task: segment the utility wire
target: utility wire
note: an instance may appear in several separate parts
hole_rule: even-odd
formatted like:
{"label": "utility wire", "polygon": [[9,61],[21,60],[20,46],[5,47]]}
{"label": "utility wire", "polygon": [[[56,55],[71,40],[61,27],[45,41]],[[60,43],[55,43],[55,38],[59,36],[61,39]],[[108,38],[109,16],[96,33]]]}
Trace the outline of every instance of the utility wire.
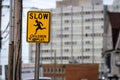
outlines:
{"label": "utility wire", "polygon": [[7,26],[3,32],[1,33],[4,34],[5,33],[10,25],[10,22],[8,22]]}
{"label": "utility wire", "polygon": [[9,38],[5,39],[7,40],[2,41],[2,45],[6,44],[8,42]]}
{"label": "utility wire", "polygon": [[3,38],[2,36],[2,39],[6,39],[9,35],[9,31]]}

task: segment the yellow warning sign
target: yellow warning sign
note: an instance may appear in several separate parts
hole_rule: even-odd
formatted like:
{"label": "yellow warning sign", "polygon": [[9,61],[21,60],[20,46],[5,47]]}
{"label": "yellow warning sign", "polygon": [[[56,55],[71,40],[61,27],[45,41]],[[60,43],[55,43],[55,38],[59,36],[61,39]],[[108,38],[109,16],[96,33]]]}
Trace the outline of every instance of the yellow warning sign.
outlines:
{"label": "yellow warning sign", "polygon": [[50,12],[46,11],[28,11],[27,16],[27,42],[43,43],[48,43],[50,39],[50,15],[51,17]]}

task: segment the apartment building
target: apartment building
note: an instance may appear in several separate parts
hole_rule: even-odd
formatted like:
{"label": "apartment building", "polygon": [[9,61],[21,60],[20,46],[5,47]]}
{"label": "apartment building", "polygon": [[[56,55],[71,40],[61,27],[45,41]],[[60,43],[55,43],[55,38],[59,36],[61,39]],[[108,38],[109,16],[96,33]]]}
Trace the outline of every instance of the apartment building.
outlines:
{"label": "apartment building", "polygon": [[74,6],[86,6],[84,5],[88,6],[86,5],[92,5],[90,4],[95,5],[101,5],[103,2],[103,0],[63,0],[61,1],[57,1],[56,3],[57,7],[61,7]]}
{"label": "apartment building", "polygon": [[[44,64],[51,64],[55,62],[55,59],[57,64],[61,64],[78,63],[101,63],[102,61],[101,55],[103,46],[103,27],[104,23],[103,9],[103,5],[97,4],[92,5],[92,3],[89,3],[91,5],[73,6],[75,5],[60,7],[60,6],[54,9],[49,9],[46,11],[50,11],[52,15],[51,16],[51,24],[50,29],[51,27],[50,36],[50,42],[48,43],[41,43],[40,50],[40,54],[41,58],[40,62]],[[35,61],[35,44],[30,44],[29,47],[29,58],[30,62],[34,63]],[[63,0],[63,2],[66,1],[73,1],[71,0]],[[80,1],[85,1],[87,2],[88,0],[78,0]],[[89,0],[89,2],[91,2],[91,0]],[[101,0],[97,0],[100,1],[101,3]],[[58,2],[57,4],[59,4]]]}

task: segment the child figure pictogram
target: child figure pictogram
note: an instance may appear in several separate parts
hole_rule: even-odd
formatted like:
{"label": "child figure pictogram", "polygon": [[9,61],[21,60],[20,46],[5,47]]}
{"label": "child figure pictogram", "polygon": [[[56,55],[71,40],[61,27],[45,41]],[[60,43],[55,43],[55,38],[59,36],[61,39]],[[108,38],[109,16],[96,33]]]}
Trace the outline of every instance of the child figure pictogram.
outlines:
{"label": "child figure pictogram", "polygon": [[36,24],[33,25],[36,26],[37,26],[35,33],[36,34],[38,30],[42,30],[47,28],[43,27],[44,28],[40,27],[43,26],[43,23],[37,20],[35,20]]}

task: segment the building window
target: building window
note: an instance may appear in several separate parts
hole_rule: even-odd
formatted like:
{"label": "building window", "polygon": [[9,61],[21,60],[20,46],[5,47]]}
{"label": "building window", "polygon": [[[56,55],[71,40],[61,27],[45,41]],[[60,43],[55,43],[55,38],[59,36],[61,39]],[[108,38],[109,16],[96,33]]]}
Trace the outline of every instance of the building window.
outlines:
{"label": "building window", "polygon": [[78,59],[90,59],[90,56],[78,56]]}
{"label": "building window", "polygon": [[68,38],[69,36],[69,34],[58,34],[57,36],[61,38]]}
{"label": "building window", "polygon": [[75,42],[64,42],[65,45],[76,45],[78,43],[74,41]]}
{"label": "building window", "polygon": [[87,44],[91,44],[91,42],[89,41],[84,42]]}
{"label": "building window", "polygon": [[98,37],[102,37],[102,33],[95,33],[94,36]]}
{"label": "building window", "polygon": [[91,13],[87,11],[85,13],[88,15]]}
{"label": "building window", "polygon": [[104,26],[101,26],[101,29],[104,29]]}
{"label": "building window", "polygon": [[69,27],[65,27],[64,30],[67,31],[69,30]]}
{"label": "building window", "polygon": [[41,50],[42,53],[48,53],[53,52],[53,50]]}
{"label": "building window", "polygon": [[90,19],[85,19],[86,22],[90,22],[95,21],[93,22],[97,21],[97,22],[105,20],[102,18],[88,18]]}
{"label": "building window", "polygon": [[50,68],[47,68],[47,72],[50,72]]}
{"label": "building window", "polygon": [[64,42],[65,45],[70,45],[72,43],[70,42]]}
{"label": "building window", "polygon": [[64,49],[64,52],[69,52],[69,49]]}
{"label": "building window", "polygon": [[54,71],[52,67],[51,70],[52,73]]}
{"label": "building window", "polygon": [[86,30],[90,29],[90,26],[86,26],[85,29],[88,29]]}
{"label": "building window", "polygon": [[65,23],[69,23],[70,21],[69,20],[65,20]]}
{"label": "building window", "polygon": [[61,69],[60,67],[58,71],[59,71],[59,72],[60,74],[62,70]]}
{"label": "building window", "polygon": [[88,52],[91,50],[88,48],[86,48],[85,51]]}
{"label": "building window", "polygon": [[44,68],[44,72],[47,72],[46,68]]}
{"label": "building window", "polygon": [[65,17],[66,16],[72,15],[69,13],[64,13]]}
{"label": "building window", "polygon": [[65,69],[63,67],[62,69],[62,73],[65,73]]}

